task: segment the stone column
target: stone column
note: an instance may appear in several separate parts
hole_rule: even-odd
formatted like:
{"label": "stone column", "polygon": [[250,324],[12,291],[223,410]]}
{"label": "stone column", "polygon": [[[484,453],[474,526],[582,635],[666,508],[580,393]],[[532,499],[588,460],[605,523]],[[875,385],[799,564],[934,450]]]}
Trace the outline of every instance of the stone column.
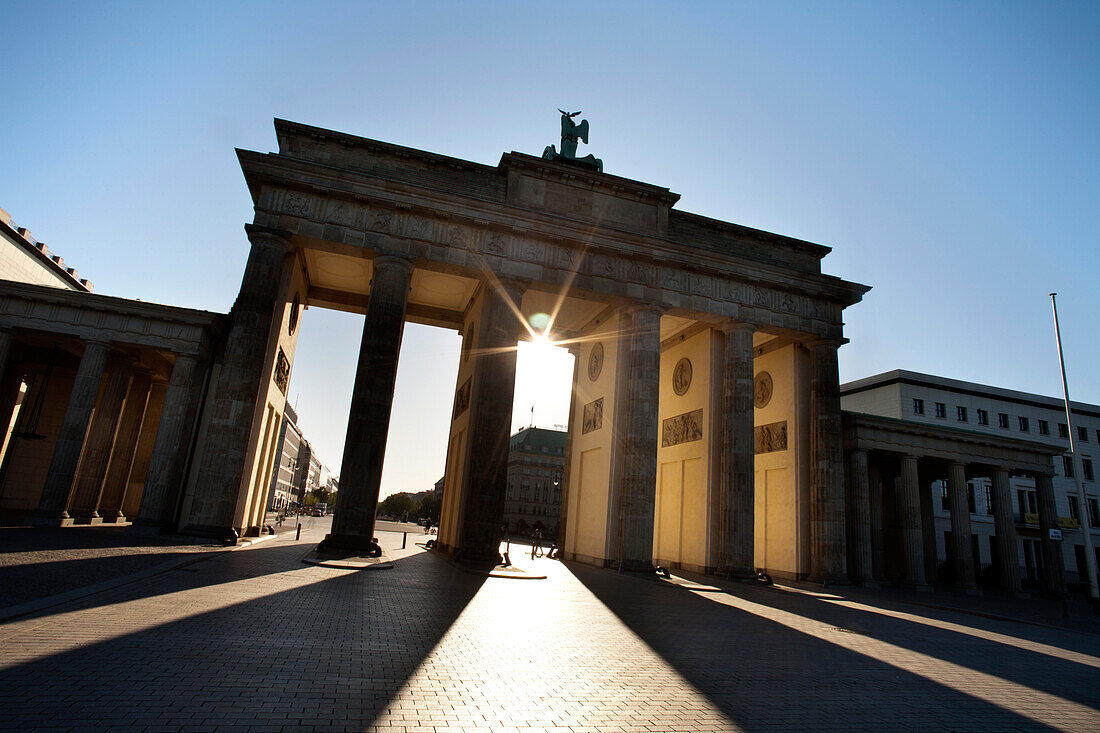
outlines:
{"label": "stone column", "polygon": [[134,521],[134,526],[161,529],[170,525],[174,519],[181,479],[180,473],[187,448],[184,438],[188,430],[194,394],[197,390],[196,379],[197,356],[189,354],[177,354],[170,376],[137,517]]}
{"label": "stone column", "polygon": [[6,329],[0,329],[0,378],[1,380],[6,371],[9,357],[14,340],[11,332]]}
{"label": "stone column", "polygon": [[645,572],[654,570],[652,559],[659,423],[659,411],[660,320],[663,308],[641,305],[633,310],[629,360],[629,377],[627,385],[625,422],[616,422],[625,425],[625,442],[623,475],[619,506],[621,543],[619,554],[620,566],[623,570]]}
{"label": "stone column", "polygon": [[900,459],[901,479],[901,487],[899,507],[903,530],[903,562],[905,583],[916,586],[927,586],[920,500],[920,485],[918,471],[918,457],[914,455],[902,455]]}
{"label": "stone column", "polygon": [[196,535],[225,536],[231,529],[246,467],[251,430],[265,365],[268,361],[268,343],[276,313],[284,269],[291,247],[290,241],[278,233],[250,225],[246,227],[251,245],[240,291],[230,314],[231,324],[226,338],[221,367],[208,412],[203,453],[198,463],[196,486],[186,531]]}
{"label": "stone column", "polygon": [[37,509],[26,521],[31,524],[47,525],[72,524],[70,516],[66,510],[73,489],[75,476],[90,421],[95,407],[106,365],[109,349],[107,342],[93,340],[86,343],[64,417],[58,435],[45,482]]}
{"label": "stone column", "polygon": [[365,551],[372,556],[382,552],[373,539],[383,465],[413,264],[408,260],[399,257],[383,255],[375,257],[372,282],[363,330],[358,364],[354,384],[340,475],[340,485],[330,533],[321,546]]}
{"label": "stone column", "polygon": [[102,520],[98,510],[107,469],[114,449],[122,412],[126,402],[133,374],[132,362],[127,358],[111,357],[101,397],[95,411],[79,471],[75,481],[70,514],[81,523],[99,524]]}
{"label": "stone column", "polygon": [[[1052,598],[1064,598],[1067,592],[1064,563],[1060,541],[1051,539],[1050,530],[1058,527],[1057,521],[1055,497],[1051,474],[1037,474],[1034,475],[1036,490],[1041,538],[1041,548],[1043,563],[1041,585],[1044,594]],[[1087,507],[1081,507],[1080,511],[1087,511]]]}
{"label": "stone column", "polygon": [[953,460],[948,466],[948,487],[952,534],[952,555],[951,559],[954,572],[955,585],[965,589],[976,589],[975,572],[971,542],[971,532],[967,485],[964,464]]}
{"label": "stone column", "polygon": [[820,582],[847,582],[845,540],[845,511],[841,435],[841,418],[837,353],[839,343],[832,341],[818,341],[810,344],[811,360],[811,494],[810,498],[811,530],[811,579]]}
{"label": "stone column", "polygon": [[1000,579],[1002,588],[1011,593],[1018,593],[1021,589],[1020,573],[1015,523],[1010,486],[1010,478],[1008,469],[1001,467],[995,467],[992,472],[992,489],[991,494],[998,551]]}
{"label": "stone column", "polygon": [[735,324],[726,329],[723,381],[720,494],[721,517],[718,573],[734,579],[751,580],[756,578],[754,531],[755,513],[755,476],[753,378],[753,329],[748,324]]}
{"label": "stone column", "polygon": [[511,306],[520,304],[524,287],[514,280],[487,283],[475,353],[468,433],[468,454],[462,495],[461,522],[455,548],[463,560],[500,562],[501,523],[507,487],[507,462],[514,393],[518,336],[522,326]]}
{"label": "stone column", "polygon": [[571,486],[572,455],[575,436],[580,428],[576,416],[578,384],[578,379],[581,372],[580,361],[581,350],[579,343],[572,343],[567,348],[574,358],[569,411],[567,421],[567,432],[561,491],[561,499],[558,528],[557,545],[559,549],[559,553],[563,558],[566,551],[569,494]]}
{"label": "stone column", "polygon": [[143,425],[151,387],[151,374],[144,370],[138,370],[134,375],[124,409],[121,416],[113,454],[103,484],[102,495],[99,506],[99,512],[105,522],[124,522],[125,517],[122,511],[123,500],[133,464],[139,436]]}
{"label": "stone column", "polygon": [[873,582],[873,568],[872,553],[873,549],[870,498],[870,486],[867,451],[859,448],[849,451],[849,474],[852,482],[849,488],[851,525],[849,537],[852,544],[850,548],[852,580],[861,583]]}
{"label": "stone column", "polygon": [[885,581],[885,535],[883,523],[883,504],[881,474],[878,462],[873,460],[869,460],[868,468],[871,548],[872,578],[876,581]]}

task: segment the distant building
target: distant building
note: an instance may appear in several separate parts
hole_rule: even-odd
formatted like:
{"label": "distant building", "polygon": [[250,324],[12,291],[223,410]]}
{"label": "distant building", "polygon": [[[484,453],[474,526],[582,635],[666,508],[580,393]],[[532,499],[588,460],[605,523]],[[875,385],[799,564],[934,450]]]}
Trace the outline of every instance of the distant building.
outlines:
{"label": "distant building", "polygon": [[[911,479],[919,493],[918,532],[923,541],[927,573],[918,583],[932,582],[949,564],[956,529],[970,525],[968,542],[975,580],[992,586],[1003,554],[1015,561],[1014,573],[1027,584],[1037,584],[1043,575],[1043,541],[1050,541],[1040,524],[1042,480],[1052,487],[1054,504],[1048,522],[1062,537],[1056,544],[1069,583],[1087,581],[1081,512],[1088,511],[1093,548],[1100,566],[1100,491],[1095,463],[1100,457],[1100,406],[1074,402],[1072,406],[1076,444],[1086,497],[1084,509],[1080,506],[1069,449],[1069,431],[1062,399],[900,370],[896,370],[841,385],[846,453],[860,452],[859,463],[869,466],[873,527],[880,527],[884,538],[872,544],[885,547],[880,573],[902,579],[906,573],[901,540],[891,539],[892,529],[904,526],[905,460],[911,461]],[[969,516],[952,519],[949,485],[952,466],[965,486],[965,509]],[[999,543],[995,478],[999,470],[1007,481],[1004,530],[1009,544]]]}
{"label": "distant building", "polygon": [[508,478],[504,514],[504,521],[508,532],[527,533],[539,528],[547,538],[556,536],[560,519],[562,479],[565,459],[566,432],[532,427],[518,431],[510,440],[507,473]]}
{"label": "distant building", "polygon": [[75,268],[67,267],[60,256],[51,254],[46,244],[33,238],[29,230],[16,224],[6,210],[0,209],[0,277],[7,280],[85,292],[92,292],[92,284],[86,279],[80,279]]}
{"label": "distant building", "polygon": [[292,406],[287,402],[284,411],[276,463],[268,501],[268,511],[276,511],[302,503],[307,493],[323,489],[335,491],[336,482],[328,468],[322,464],[317,454],[296,423],[297,415]]}

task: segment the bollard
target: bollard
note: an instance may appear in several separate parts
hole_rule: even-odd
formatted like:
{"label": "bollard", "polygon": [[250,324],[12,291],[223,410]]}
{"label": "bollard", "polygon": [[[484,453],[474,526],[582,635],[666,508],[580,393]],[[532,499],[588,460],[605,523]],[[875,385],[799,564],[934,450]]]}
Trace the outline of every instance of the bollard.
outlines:
{"label": "bollard", "polygon": [[403,534],[402,549],[406,549],[407,536],[408,532],[406,530]]}
{"label": "bollard", "polygon": [[302,526],[300,522],[297,525],[296,536],[296,540],[297,542],[300,538]]}

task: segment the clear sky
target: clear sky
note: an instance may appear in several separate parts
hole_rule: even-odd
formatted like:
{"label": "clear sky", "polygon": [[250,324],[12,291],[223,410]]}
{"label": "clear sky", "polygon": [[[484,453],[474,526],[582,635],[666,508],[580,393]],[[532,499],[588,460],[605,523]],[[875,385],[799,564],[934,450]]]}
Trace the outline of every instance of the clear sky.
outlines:
{"label": "clear sky", "polygon": [[[536,155],[559,138],[558,107],[583,111],[591,126],[589,151],[604,160],[607,172],[671,188],[682,196],[677,208],[832,246],[823,270],[875,288],[844,316],[850,343],[840,351],[842,381],[901,368],[1057,396],[1061,390],[1048,293],[1057,290],[1072,397],[1100,404],[1100,340],[1097,329],[1100,222],[1100,3],[926,2],[687,3],[607,2],[18,3],[0,1],[0,25],[5,31],[0,89],[7,106],[0,124],[0,205],[106,294],[226,312],[237,293],[248,247],[242,227],[253,215],[233,149],[276,150],[271,118],[280,117],[489,164],[511,149]],[[382,492],[427,489],[441,474],[460,341],[453,332],[409,325],[406,329]],[[362,317],[313,309],[305,313],[291,388],[306,436],[338,474]],[[549,425],[566,422],[568,357],[556,369],[522,354],[514,423]]]}

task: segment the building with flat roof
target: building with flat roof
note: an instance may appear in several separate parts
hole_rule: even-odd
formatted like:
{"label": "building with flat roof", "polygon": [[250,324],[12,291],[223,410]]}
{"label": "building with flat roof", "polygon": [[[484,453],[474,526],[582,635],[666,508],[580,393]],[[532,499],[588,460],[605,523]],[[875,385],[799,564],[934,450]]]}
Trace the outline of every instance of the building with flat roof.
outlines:
{"label": "building with flat roof", "polygon": [[[858,495],[865,479],[871,506],[873,576],[925,585],[943,579],[965,586],[1006,584],[1011,590],[1042,583],[1046,565],[1051,582],[1057,583],[1060,571],[1069,583],[1087,583],[1083,525],[1087,513],[1093,547],[1100,565],[1100,488],[1096,481],[1095,461],[1100,455],[1100,406],[1072,401],[1071,405],[1079,463],[1075,464],[1069,452],[1069,428],[1062,399],[897,369],[841,385],[849,485]],[[1080,506],[1073,471],[1080,470],[1086,494],[1085,507]],[[956,549],[954,537],[969,534],[969,540]]]}
{"label": "building with flat roof", "polygon": [[561,507],[562,476],[564,469],[567,432],[529,426],[510,437],[507,465],[507,485],[504,513],[504,523],[509,532],[525,533],[538,529],[547,537],[557,536]]}

